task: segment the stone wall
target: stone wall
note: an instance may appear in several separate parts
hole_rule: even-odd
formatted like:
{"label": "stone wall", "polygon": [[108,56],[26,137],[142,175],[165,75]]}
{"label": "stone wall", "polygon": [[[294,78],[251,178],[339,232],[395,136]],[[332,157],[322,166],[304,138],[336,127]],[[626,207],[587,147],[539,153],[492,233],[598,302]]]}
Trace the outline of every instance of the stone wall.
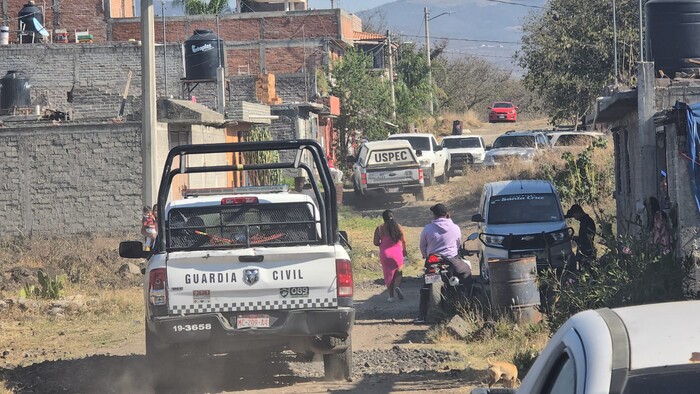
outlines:
{"label": "stone wall", "polygon": [[57,126],[43,126],[6,127],[0,129],[0,164],[4,169],[4,176],[0,184],[0,232],[7,235],[98,233],[105,234],[129,231],[138,232],[140,223],[141,187],[141,172],[140,123],[127,122],[119,124],[77,124]]}

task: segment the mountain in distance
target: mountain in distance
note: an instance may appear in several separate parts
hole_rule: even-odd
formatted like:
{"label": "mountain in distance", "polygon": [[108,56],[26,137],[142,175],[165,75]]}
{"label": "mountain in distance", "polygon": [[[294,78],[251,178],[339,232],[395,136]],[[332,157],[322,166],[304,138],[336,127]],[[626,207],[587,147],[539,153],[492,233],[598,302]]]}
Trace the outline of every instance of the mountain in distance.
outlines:
{"label": "mountain in distance", "polygon": [[[447,55],[454,56],[469,54],[481,57],[506,70],[513,70],[516,75],[521,75],[523,70],[519,69],[513,62],[512,57],[520,47],[519,43],[522,35],[522,26],[529,13],[541,11],[541,9],[485,0],[396,0],[357,14],[363,19],[384,19],[388,28],[395,34],[401,34],[401,42],[414,42],[421,46],[425,45],[424,7],[428,7],[431,17],[450,12],[451,14],[437,17],[429,22],[431,46],[442,37],[459,39],[461,40],[449,40],[446,49]],[[512,0],[518,3],[542,7],[547,0]]]}

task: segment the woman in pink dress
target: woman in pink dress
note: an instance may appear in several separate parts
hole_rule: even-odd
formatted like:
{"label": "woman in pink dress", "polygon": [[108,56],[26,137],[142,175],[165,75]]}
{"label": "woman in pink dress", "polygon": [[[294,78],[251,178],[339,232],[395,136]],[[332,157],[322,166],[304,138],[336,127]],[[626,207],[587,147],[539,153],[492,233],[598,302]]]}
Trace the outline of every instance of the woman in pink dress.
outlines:
{"label": "woman in pink dress", "polygon": [[388,301],[393,301],[395,292],[400,301],[405,298],[399,286],[402,279],[402,271],[406,247],[404,232],[400,225],[395,221],[391,210],[385,210],[382,215],[384,222],[376,228],[374,235],[374,245],[379,247],[379,254],[380,260],[383,270],[384,281],[389,293]]}

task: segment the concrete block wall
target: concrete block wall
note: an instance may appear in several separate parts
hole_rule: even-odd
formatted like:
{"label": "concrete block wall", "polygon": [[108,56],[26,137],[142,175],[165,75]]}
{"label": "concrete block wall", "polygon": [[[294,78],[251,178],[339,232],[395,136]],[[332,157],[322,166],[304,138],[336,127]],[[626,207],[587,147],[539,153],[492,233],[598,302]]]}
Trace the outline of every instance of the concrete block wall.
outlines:
{"label": "concrete block wall", "polygon": [[32,126],[7,127],[0,129],[0,162],[6,174],[0,182],[0,232],[7,235],[99,233],[107,234],[131,231],[138,235],[140,223],[141,187],[141,173],[140,124],[131,122],[118,124],[99,124],[91,123],[54,126]]}
{"label": "concrete block wall", "polygon": [[276,88],[277,96],[281,98],[283,103],[307,102],[311,101],[316,91],[315,75],[313,71],[306,74],[302,73],[282,74],[277,75]]}
{"label": "concrete block wall", "polygon": [[[131,43],[120,44],[82,44],[78,45],[62,44],[25,44],[0,47],[0,72],[3,76],[8,70],[21,70],[26,72],[32,85],[32,100],[44,95],[55,109],[64,111],[73,110],[76,118],[110,118],[117,115],[129,70],[133,73],[128,94],[131,98],[131,109],[134,113],[139,107],[132,99],[141,95],[141,69],[140,65],[141,47]],[[180,45],[169,45],[166,50],[168,83],[167,93],[177,98],[181,97],[182,57]],[[156,47],[156,61],[157,91],[160,96],[165,94],[163,47]],[[73,90],[74,103],[67,102],[67,92]]]}

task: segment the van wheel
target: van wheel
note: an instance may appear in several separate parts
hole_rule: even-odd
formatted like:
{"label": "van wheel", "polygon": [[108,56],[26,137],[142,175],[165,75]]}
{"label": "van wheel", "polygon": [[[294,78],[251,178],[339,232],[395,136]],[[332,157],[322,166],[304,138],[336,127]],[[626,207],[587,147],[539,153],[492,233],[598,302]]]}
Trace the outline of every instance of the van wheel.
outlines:
{"label": "van wheel", "polygon": [[331,346],[348,346],[342,353],[323,355],[324,366],[324,379],[327,381],[333,381],[348,380],[351,376],[352,354],[352,345],[351,336],[349,335],[345,340],[333,337],[327,337],[327,340]]}
{"label": "van wheel", "polygon": [[425,201],[424,188],[421,188],[419,192],[415,193],[416,202],[417,201]]}

